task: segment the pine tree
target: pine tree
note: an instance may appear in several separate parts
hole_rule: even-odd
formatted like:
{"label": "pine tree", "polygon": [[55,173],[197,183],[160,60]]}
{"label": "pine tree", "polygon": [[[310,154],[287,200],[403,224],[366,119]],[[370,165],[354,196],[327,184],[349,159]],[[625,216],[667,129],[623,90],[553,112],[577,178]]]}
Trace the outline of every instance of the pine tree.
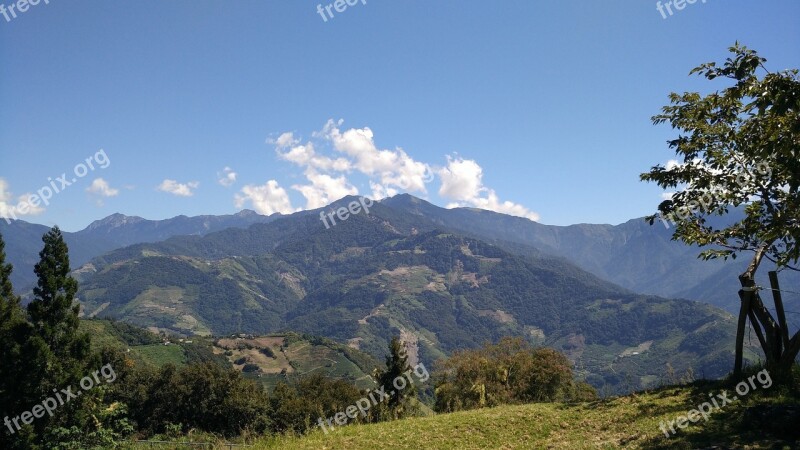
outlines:
{"label": "pine tree", "polygon": [[[36,265],[34,270],[38,278],[37,285],[34,289],[34,299],[27,307],[28,313],[33,329],[32,346],[44,348],[44,364],[39,364],[37,368],[47,367],[45,371],[39,371],[38,387],[39,397],[45,397],[51,393],[53,389],[61,389],[71,386],[75,388],[83,377],[91,372],[98,362],[90,353],[90,340],[88,334],[79,334],[79,305],[73,304],[78,287],[76,280],[70,276],[68,248],[58,227],[55,227],[43,236],[44,247],[40,253],[40,262]],[[82,406],[89,396],[83,396],[61,408],[59,414],[50,419],[46,417],[35,421],[34,426],[39,434],[58,426],[69,426],[86,424],[88,419]]]}
{"label": "pine tree", "polygon": [[[7,417],[13,418],[28,408],[39,396],[38,380],[46,367],[43,347],[38,345],[31,339],[33,330],[27,319],[19,297],[14,294],[10,277],[13,267],[5,262],[5,244],[0,234],[0,421]],[[33,435],[30,427],[20,430],[8,430],[4,422],[0,434],[0,448],[9,449],[33,448]]]}
{"label": "pine tree", "polygon": [[[17,404],[14,397],[15,393],[16,364],[16,359],[21,356],[19,346],[14,337],[14,331],[24,319],[23,312],[20,306],[20,299],[14,294],[10,278],[13,268],[10,264],[5,264],[5,244],[0,234],[0,416],[5,417],[10,415]],[[0,432],[0,444],[4,443],[2,436],[6,432]]]}
{"label": "pine tree", "polygon": [[27,306],[30,317],[38,335],[44,340],[56,356],[60,358],[69,356],[75,344],[79,344],[76,334],[79,322],[79,305],[73,305],[74,300],[78,287],[76,280],[69,275],[70,271],[68,248],[57,225],[43,236],[44,248],[39,254],[41,260],[35,267],[35,272],[38,277],[37,287],[34,288],[34,300]]}
{"label": "pine tree", "polygon": [[[412,404],[416,397],[417,390],[414,384],[413,377],[409,374],[413,373],[408,363],[408,357],[405,349],[402,343],[398,337],[393,337],[389,347],[390,353],[386,358],[386,370],[376,370],[377,378],[379,384],[390,397],[386,404],[388,410],[391,418],[398,419],[406,416],[412,412]],[[403,380],[396,383],[395,380]]]}

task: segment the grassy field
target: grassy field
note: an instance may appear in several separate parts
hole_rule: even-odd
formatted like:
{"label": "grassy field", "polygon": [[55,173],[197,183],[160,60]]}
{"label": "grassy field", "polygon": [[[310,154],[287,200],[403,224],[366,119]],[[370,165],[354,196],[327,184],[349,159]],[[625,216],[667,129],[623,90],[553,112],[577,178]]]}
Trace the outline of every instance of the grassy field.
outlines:
{"label": "grassy field", "polygon": [[[673,421],[707,400],[710,394],[717,395],[724,389],[731,393],[730,387],[726,388],[717,383],[699,383],[689,387],[669,388],[592,403],[575,405],[539,404],[508,406],[370,425],[347,426],[326,434],[316,431],[306,436],[274,438],[257,441],[253,449],[335,449],[352,448],[375,449],[405,449],[424,448],[447,449],[525,449],[537,448],[594,449],[632,448],[637,449],[743,448],[799,448],[797,442],[743,425],[742,418],[748,406],[793,403],[790,399],[772,392],[768,398],[762,391],[755,391],[712,413],[706,422],[701,418],[668,438],[659,428],[660,421]],[[796,423],[788,429],[798,429]]]}
{"label": "grassy field", "polygon": [[159,367],[168,364],[173,364],[177,366],[182,366],[185,362],[186,358],[182,348],[178,345],[172,345],[166,346],[162,344],[150,344],[152,345],[135,346],[134,351],[139,353],[145,360],[149,361]]}

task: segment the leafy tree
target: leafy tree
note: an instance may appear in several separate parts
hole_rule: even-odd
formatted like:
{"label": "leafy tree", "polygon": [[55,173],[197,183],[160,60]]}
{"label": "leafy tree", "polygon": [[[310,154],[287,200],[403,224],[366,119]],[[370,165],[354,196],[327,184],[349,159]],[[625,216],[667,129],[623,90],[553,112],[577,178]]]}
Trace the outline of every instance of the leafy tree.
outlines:
{"label": "leafy tree", "polygon": [[[736,257],[740,253],[752,253],[748,269],[739,276],[741,305],[737,338],[737,358],[734,372],[737,377],[741,373],[744,330],[748,316],[766,355],[767,366],[785,369],[792,364],[800,350],[800,332],[789,338],[781,303],[776,298],[777,322],[764,305],[757,291],[754,276],[763,259],[773,261],[778,269],[795,269],[800,253],[797,243],[800,236],[800,98],[800,80],[797,69],[774,73],[765,69],[764,60],[756,52],[738,44],[729,49],[732,54],[720,68],[713,61],[692,69],[691,74],[699,74],[709,80],[721,79],[730,85],[725,89],[703,96],[696,92],[670,95],[670,104],[662,109],[662,113],[653,117],[654,124],[670,123],[680,134],[668,143],[679,158],[678,164],[658,165],[640,176],[643,181],[656,182],[661,188],[679,190],[658,206],[659,213],[647,218],[652,224],[658,219],[668,226],[670,221],[676,225],[672,239],[707,248],[699,255],[704,259]],[[743,211],[743,216],[737,220],[708,220],[713,216],[727,215],[732,210]]]}
{"label": "leafy tree", "polygon": [[[329,379],[319,373],[301,379],[296,385],[289,385],[282,382],[277,385],[270,398],[273,429],[276,433],[292,432],[297,433],[304,433],[318,426],[320,418],[324,423],[338,413],[345,413],[348,406],[354,405],[363,395],[359,389],[346,381]],[[348,423],[371,422],[374,418],[370,410],[364,419],[360,414],[354,419],[348,418]],[[334,421],[333,425],[325,423],[326,427],[338,427]]]}
{"label": "leafy tree", "polygon": [[[416,398],[417,389],[413,382],[406,377],[412,370],[409,365],[406,350],[404,346],[398,337],[393,337],[389,346],[390,353],[386,358],[386,369],[376,369],[375,376],[378,382],[379,386],[383,388],[385,393],[391,395],[384,405],[388,411],[388,418],[397,419],[404,417],[414,412],[412,405]],[[401,380],[405,380],[404,388],[400,389],[395,385],[395,380]],[[398,385],[404,385],[398,382]]]}
{"label": "leafy tree", "polygon": [[533,348],[521,338],[504,337],[495,345],[488,344],[479,349],[458,351],[443,362],[437,376],[435,393],[436,397],[435,409],[440,412],[448,412],[507,404],[569,400],[585,401],[596,398],[596,392],[586,383],[573,381],[573,375],[570,361],[562,354],[550,348]]}
{"label": "leafy tree", "polygon": [[269,404],[267,396],[260,385],[244,378],[240,372],[222,368],[213,362],[205,362],[178,369],[168,364],[139,391],[146,397],[130,407],[133,416],[137,418],[141,428],[153,433],[163,432],[168,429],[170,424],[179,425],[184,432],[194,428],[231,437],[247,431],[262,433],[269,428]]}

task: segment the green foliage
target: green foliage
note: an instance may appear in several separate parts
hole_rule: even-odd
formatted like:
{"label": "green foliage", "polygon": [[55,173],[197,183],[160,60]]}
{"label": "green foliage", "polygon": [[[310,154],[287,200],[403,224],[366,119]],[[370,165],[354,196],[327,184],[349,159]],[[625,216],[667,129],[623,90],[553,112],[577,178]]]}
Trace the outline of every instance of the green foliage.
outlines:
{"label": "green foliage", "polygon": [[[408,356],[405,348],[398,337],[393,337],[389,346],[389,353],[386,357],[386,369],[376,369],[374,377],[385,393],[390,394],[390,398],[376,410],[381,414],[385,407],[386,413],[381,415],[381,420],[394,419],[394,420],[415,414],[414,408],[417,391],[415,384],[405,378],[412,370],[408,363]],[[398,389],[393,383],[399,379],[404,379],[406,384],[404,389]]]}
{"label": "green foliage", "polygon": [[[800,249],[797,245],[800,232],[800,83],[797,69],[772,74],[762,65],[766,60],[753,51],[737,44],[729,49],[732,54],[720,68],[713,61],[691,70],[709,80],[728,79],[732,84],[723,90],[704,96],[696,92],[670,95],[670,105],[664,107],[662,113],[653,117],[654,124],[669,123],[682,134],[668,143],[681,161],[672,167],[656,166],[641,175],[641,180],[654,182],[666,189],[679,189],[671,198],[658,206],[661,216],[677,222],[673,239],[701,246],[719,246],[702,252],[704,258],[735,257],[738,252],[764,249],[767,256],[782,267],[800,259]],[[743,219],[723,225],[706,221],[709,216],[727,214],[731,208],[744,208]],[[759,68],[765,72],[762,78],[758,76]],[[652,224],[658,217],[652,216],[648,218]]]}
{"label": "green foliage", "polygon": [[249,364],[245,364],[242,370],[245,373],[252,373],[257,372],[261,369],[260,368],[257,364],[247,363]]}
{"label": "green foliage", "polygon": [[[711,248],[699,254],[703,259],[734,258],[742,252],[754,252],[746,271],[739,276],[740,284],[750,292],[755,290],[755,273],[765,257],[780,269],[797,263],[800,256],[800,147],[800,78],[797,69],[771,74],[764,66],[766,59],[738,43],[728,50],[733,54],[720,68],[713,62],[704,64],[692,70],[710,80],[722,78],[733,85],[703,97],[698,93],[670,94],[670,104],[652,119],[655,124],[668,122],[682,133],[668,144],[683,161],[670,167],[656,166],[640,176],[642,180],[655,182],[663,188],[679,188],[678,192],[658,206],[660,214],[677,223],[672,238],[691,245]],[[734,371],[738,376],[742,366],[744,326],[749,313],[769,366],[786,370],[794,363],[800,350],[800,331],[789,340],[785,322],[777,324],[756,293],[744,294],[737,338],[737,354]],[[743,210],[743,218],[728,222],[706,220],[711,215],[725,215],[733,208]],[[784,313],[780,304],[775,305],[779,317]],[[658,216],[650,216],[651,225]],[[760,79],[759,69],[766,73]]]}
{"label": "green foliage", "polygon": [[4,316],[0,325],[0,412],[2,416],[16,417],[27,411],[35,411],[34,406],[64,389],[80,392],[78,396],[59,404],[57,414],[46,414],[12,433],[3,432],[0,436],[0,444],[3,448],[38,449],[106,448],[133,431],[126,418],[124,405],[115,405],[105,399],[111,388],[98,383],[92,390],[82,390],[78,382],[99,367],[99,358],[91,354],[90,336],[79,333],[78,306],[73,304],[77,283],[70,276],[68,249],[57,226],[43,236],[44,247],[40,254],[40,261],[35,267],[38,283],[26,317],[7,280],[10,269],[4,262],[3,244],[0,238],[0,313]]}
{"label": "green foliage", "polygon": [[129,346],[157,344],[161,343],[161,338],[157,335],[145,329],[124,322],[113,320],[108,321],[109,326],[108,328],[112,335]]}
{"label": "green foliage", "polygon": [[[29,315],[38,335],[51,349],[57,358],[65,357],[74,350],[73,345],[82,345],[76,341],[75,332],[78,326],[79,305],[74,304],[74,298],[78,288],[77,282],[69,275],[70,271],[68,248],[58,227],[54,228],[43,236],[44,248],[39,254],[41,260],[35,267],[35,272],[38,278],[37,287],[34,288],[34,299],[28,306]],[[89,350],[85,345],[81,351],[83,355]]]}
{"label": "green foliage", "polygon": [[224,369],[213,363],[191,364],[179,369],[171,365],[165,366],[152,376],[134,375],[134,392],[139,394],[136,398],[127,397],[132,414],[140,429],[152,434],[165,432],[169,424],[180,424],[183,432],[194,428],[226,436],[236,436],[246,431],[262,434],[269,429],[269,403],[266,394],[259,385],[243,378],[240,372]]}
{"label": "green foliage", "polygon": [[[47,367],[46,376],[40,380],[39,392],[48,392],[68,386],[75,386],[94,364],[90,364],[90,336],[78,333],[80,306],[73,301],[78,287],[77,283],[70,275],[68,248],[58,227],[55,227],[43,236],[44,247],[40,253],[40,261],[35,267],[35,272],[38,278],[37,287],[34,288],[34,299],[28,306],[28,313],[34,329],[33,340],[41,341],[47,348],[46,362]],[[36,422],[44,424],[47,420]]]}
{"label": "green foliage", "polygon": [[582,401],[596,398],[597,394],[587,383],[574,383],[570,361],[562,354],[550,348],[532,348],[522,339],[506,337],[495,345],[487,345],[480,349],[460,351],[444,361],[436,376],[435,409],[439,412],[449,412],[508,404],[535,402]]}
{"label": "green foliage", "polygon": [[[333,380],[318,374],[301,379],[295,386],[280,382],[274,390],[270,399],[273,429],[277,433],[305,433],[317,426],[319,419],[326,420],[337,413],[345,411],[348,406],[353,405],[363,396],[362,392],[351,384],[343,380]],[[363,420],[360,415],[353,422],[372,421],[372,415]]]}
{"label": "green foliage", "polygon": [[[45,368],[46,349],[43,341],[32,341],[33,329],[26,319],[25,312],[20,305],[20,299],[14,293],[10,278],[13,269],[11,265],[5,263],[5,243],[0,235],[0,417],[14,417],[38,400],[38,381],[44,376]],[[0,448],[21,449],[34,446],[36,438],[32,427],[26,427],[14,436],[10,435],[4,427],[0,433]]]}

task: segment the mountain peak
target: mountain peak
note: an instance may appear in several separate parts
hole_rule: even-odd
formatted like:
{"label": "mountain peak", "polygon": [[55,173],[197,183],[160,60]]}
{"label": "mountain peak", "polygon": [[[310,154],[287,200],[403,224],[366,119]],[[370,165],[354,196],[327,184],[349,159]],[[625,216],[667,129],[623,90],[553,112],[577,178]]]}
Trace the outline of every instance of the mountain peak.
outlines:
{"label": "mountain peak", "polygon": [[100,228],[114,228],[129,224],[140,222],[146,220],[137,216],[127,216],[120,213],[116,213],[101,219],[93,222],[85,229],[92,230]]}
{"label": "mountain peak", "polygon": [[234,216],[243,218],[246,217],[258,216],[259,214],[256,212],[250,209],[242,209],[242,210],[235,214]]}

